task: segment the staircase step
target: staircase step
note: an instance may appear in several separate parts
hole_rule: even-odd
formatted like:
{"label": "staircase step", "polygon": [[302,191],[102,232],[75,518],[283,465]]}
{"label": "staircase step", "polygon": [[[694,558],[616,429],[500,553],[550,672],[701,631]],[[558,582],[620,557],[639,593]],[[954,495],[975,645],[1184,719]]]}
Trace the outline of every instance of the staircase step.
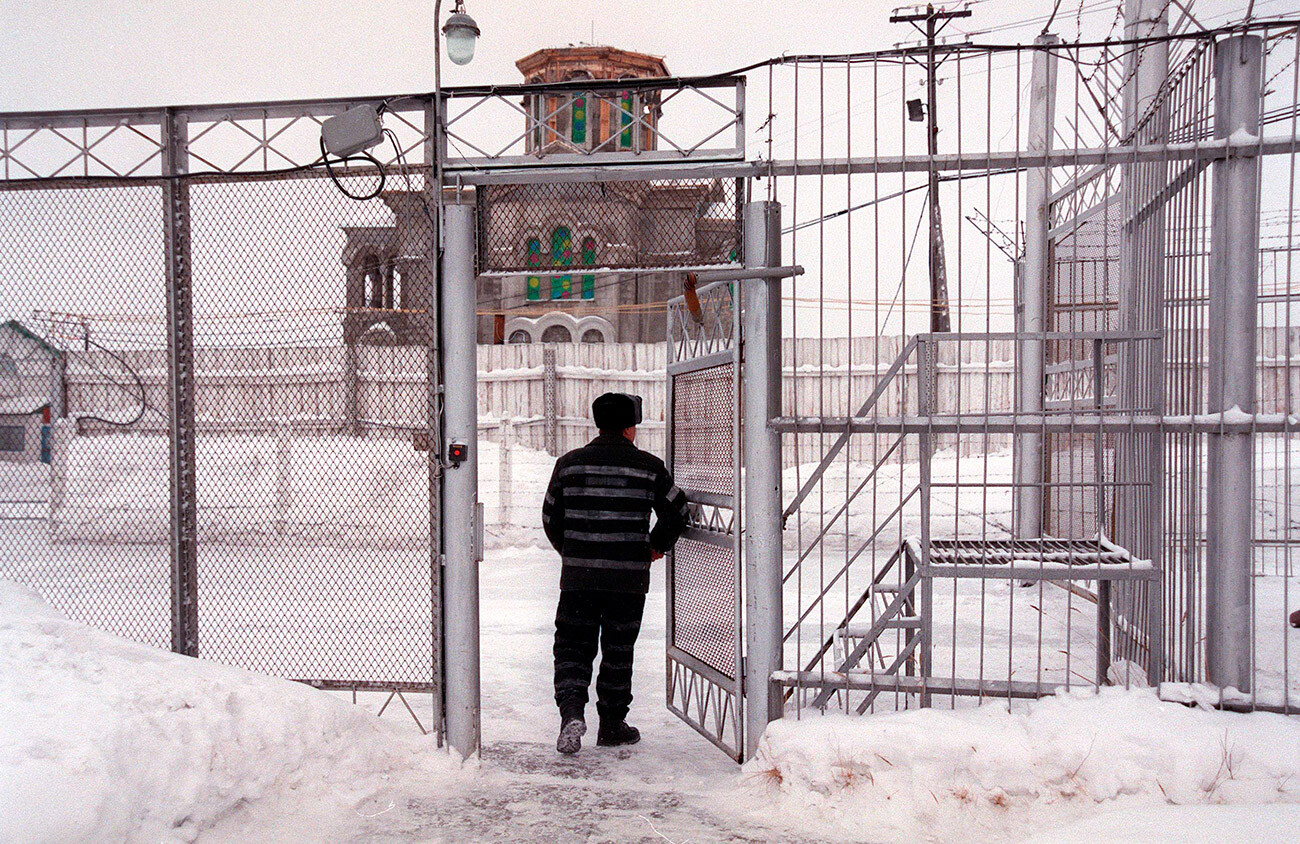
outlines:
{"label": "staircase step", "polygon": [[[835,634],[836,638],[865,638],[870,632],[874,624],[865,622],[854,622],[836,629]],[[884,624],[883,629],[919,629],[921,621],[920,616],[901,616],[887,620]]]}

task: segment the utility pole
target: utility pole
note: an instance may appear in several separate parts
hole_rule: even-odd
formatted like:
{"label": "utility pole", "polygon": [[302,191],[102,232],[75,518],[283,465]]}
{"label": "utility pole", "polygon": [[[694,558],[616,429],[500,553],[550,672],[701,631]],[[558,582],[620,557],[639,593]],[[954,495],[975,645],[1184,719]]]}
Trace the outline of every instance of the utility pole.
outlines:
{"label": "utility pole", "polygon": [[[938,154],[937,93],[936,71],[939,63],[936,59],[936,39],[951,19],[971,17],[972,11],[968,8],[954,10],[938,9],[928,3],[922,12],[919,6],[907,11],[897,10],[890,16],[890,22],[909,22],[926,36],[927,107],[927,153],[932,158]],[[932,165],[929,170],[928,198],[930,218],[929,261],[931,300],[930,332],[935,333],[949,332],[951,327],[944,260],[939,202],[939,180],[937,171]]]}

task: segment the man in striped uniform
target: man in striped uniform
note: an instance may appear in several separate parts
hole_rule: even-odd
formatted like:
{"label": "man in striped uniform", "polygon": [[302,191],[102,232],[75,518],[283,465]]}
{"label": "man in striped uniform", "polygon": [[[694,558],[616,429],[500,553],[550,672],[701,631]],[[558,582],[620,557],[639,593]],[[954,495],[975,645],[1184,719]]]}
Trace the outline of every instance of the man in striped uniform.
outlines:
{"label": "man in striped uniform", "polygon": [[[554,649],[556,702],[562,719],[557,751],[568,754],[578,752],[586,727],[584,713],[598,645],[602,655],[596,686],[599,721],[597,745],[612,746],[637,743],[640,736],[625,720],[632,698],[633,654],[649,585],[651,563],[669,551],[685,527],[688,502],[660,459],[634,446],[636,427],[641,421],[641,397],[608,392],[592,402],[593,417],[600,433],[591,443],[558,458],[543,505],[543,525],[549,541],[563,557]],[[651,510],[658,517],[654,529],[649,528]]]}

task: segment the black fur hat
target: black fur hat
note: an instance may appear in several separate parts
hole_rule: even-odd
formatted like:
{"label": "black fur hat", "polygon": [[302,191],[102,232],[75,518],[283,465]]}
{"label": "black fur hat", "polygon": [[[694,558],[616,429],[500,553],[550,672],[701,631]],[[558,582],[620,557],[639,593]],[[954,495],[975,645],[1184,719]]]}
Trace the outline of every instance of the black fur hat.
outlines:
{"label": "black fur hat", "polygon": [[641,424],[642,419],[642,400],[640,396],[623,393],[605,393],[594,400],[592,407],[593,420],[598,428],[603,431],[618,431]]}

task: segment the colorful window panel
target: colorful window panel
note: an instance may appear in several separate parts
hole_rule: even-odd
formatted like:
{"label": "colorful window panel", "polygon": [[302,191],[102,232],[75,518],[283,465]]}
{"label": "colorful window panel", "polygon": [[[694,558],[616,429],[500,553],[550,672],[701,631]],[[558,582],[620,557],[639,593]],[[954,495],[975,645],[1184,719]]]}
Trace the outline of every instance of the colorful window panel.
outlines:
{"label": "colorful window panel", "polygon": [[[566,267],[574,265],[572,234],[569,228],[561,226],[553,230],[551,237],[551,263],[553,267]],[[566,299],[571,298],[572,290],[572,275],[552,277],[550,299]]]}
{"label": "colorful window panel", "polygon": [[[536,238],[530,238],[527,243],[527,252],[526,263],[529,268],[542,268],[543,262],[540,240]],[[526,299],[533,301],[540,300],[541,296],[540,286],[541,278],[536,275],[528,275],[527,280],[527,288]]]}
{"label": "colorful window panel", "polygon": [[583,95],[575,98],[572,107],[571,138],[574,143],[581,146],[585,146],[587,137],[587,97]]}
{"label": "colorful window panel", "polygon": [[[581,264],[588,267],[595,266],[596,260],[596,242],[594,237],[587,236],[582,239],[581,246]],[[581,278],[581,299],[586,300],[593,300],[595,289],[595,276],[591,274],[584,274]]]}
{"label": "colorful window panel", "polygon": [[633,96],[629,93],[624,93],[621,99],[621,118],[620,123],[623,128],[620,136],[619,143],[619,147],[629,149],[632,147],[633,135],[632,123],[633,105]]}

